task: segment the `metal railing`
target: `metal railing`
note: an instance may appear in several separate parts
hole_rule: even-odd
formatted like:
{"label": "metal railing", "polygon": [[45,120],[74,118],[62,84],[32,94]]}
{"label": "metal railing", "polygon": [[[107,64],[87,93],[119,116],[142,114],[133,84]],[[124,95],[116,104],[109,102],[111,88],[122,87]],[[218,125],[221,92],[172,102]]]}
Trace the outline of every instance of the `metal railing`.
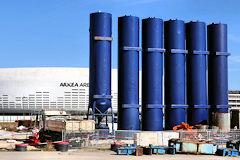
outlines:
{"label": "metal railing", "polygon": [[239,140],[240,138],[240,130],[231,130],[230,132],[226,132],[221,130],[213,130],[207,129],[209,130],[201,130],[189,131],[185,130],[179,131],[180,135],[180,138],[184,139],[193,140],[202,140],[211,141],[221,145],[224,144],[226,144],[227,141],[234,140]]}
{"label": "metal railing", "polygon": [[92,147],[97,148],[108,145],[106,146],[110,147],[109,143],[110,144],[113,143],[115,139],[115,136],[113,136],[107,133],[106,130],[102,130],[86,131],[75,131],[71,130],[73,131],[62,131],[62,141],[64,141],[69,142],[70,146],[70,148],[74,149],[81,148]]}
{"label": "metal railing", "polygon": [[158,145],[168,145],[168,141],[173,138],[178,138],[182,139],[191,140],[209,141],[214,142],[220,145],[225,145],[227,141],[240,139],[240,130],[232,130],[229,132],[224,132],[220,130],[200,130],[190,131],[186,130],[178,131],[158,131],[154,132],[148,131],[139,131],[119,130],[115,131],[115,135],[108,134],[105,130],[96,130],[94,131],[63,131],[62,133],[63,141],[66,141],[70,143],[70,148],[74,149],[90,147],[95,148],[100,148],[105,147],[109,148],[111,143],[113,143],[116,141],[120,142],[123,144],[134,144],[142,146],[148,146],[149,144]]}

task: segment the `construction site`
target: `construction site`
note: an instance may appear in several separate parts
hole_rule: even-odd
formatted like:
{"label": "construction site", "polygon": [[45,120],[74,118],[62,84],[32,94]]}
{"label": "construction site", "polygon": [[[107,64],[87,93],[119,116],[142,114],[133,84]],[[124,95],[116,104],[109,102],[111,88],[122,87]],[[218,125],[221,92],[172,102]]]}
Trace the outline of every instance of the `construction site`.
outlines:
{"label": "construction site", "polygon": [[[32,94],[27,97],[16,98],[16,102],[10,102],[6,103],[8,95],[5,93],[1,99],[0,135],[0,159],[40,159],[110,159],[195,159],[240,159],[240,114],[237,102],[234,98],[238,91],[229,92],[228,85],[228,58],[230,54],[228,50],[228,34],[227,24],[217,23],[206,24],[205,22],[195,21],[186,22],[178,19],[171,19],[167,21],[154,17],[142,19],[135,16],[127,15],[117,18],[108,13],[99,11],[90,14],[89,29],[90,48],[89,57],[89,77],[88,82],[70,83],[61,82],[59,87],[71,87],[71,91],[65,91],[64,97],[60,95],[55,102],[50,102],[49,97],[50,93],[43,90],[36,93],[36,97]],[[112,52],[117,52],[118,67],[116,71],[117,78],[113,78],[112,59]],[[118,51],[112,51],[112,40],[118,41]],[[118,31],[112,29],[112,19],[118,21]],[[113,39],[112,32],[118,32],[118,39]],[[73,87],[84,87],[88,89],[87,95],[85,90]],[[82,92],[88,98],[80,98]],[[112,84],[116,84],[117,89],[112,89]],[[42,102],[38,102],[40,93]]]}

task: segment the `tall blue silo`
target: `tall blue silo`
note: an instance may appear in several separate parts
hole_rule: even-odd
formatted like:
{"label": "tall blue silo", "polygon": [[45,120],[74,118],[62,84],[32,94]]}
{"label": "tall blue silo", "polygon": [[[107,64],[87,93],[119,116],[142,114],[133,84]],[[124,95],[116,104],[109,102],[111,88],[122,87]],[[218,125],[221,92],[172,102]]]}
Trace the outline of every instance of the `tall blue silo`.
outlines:
{"label": "tall blue silo", "polygon": [[[88,115],[91,113],[89,109],[92,109],[92,117],[96,121],[96,128],[104,128],[101,122],[105,116],[112,116],[112,127],[113,125],[113,115],[111,99],[112,98],[111,93],[111,51],[112,31],[112,15],[109,13],[97,12],[90,14],[90,55],[89,78],[89,102]],[[110,108],[112,110],[109,112]]]}
{"label": "tall blue silo", "polygon": [[163,109],[164,107],[162,99],[163,81],[163,52],[165,52],[165,49],[163,49],[163,20],[158,18],[148,18],[142,20],[142,47],[143,51],[142,62],[142,130],[149,131],[159,131],[163,130]]}
{"label": "tall blue silo", "polygon": [[134,16],[128,16],[118,17],[118,130],[140,130],[139,109],[140,105],[139,104],[139,51],[141,50],[139,46],[139,18]]}
{"label": "tall blue silo", "polygon": [[181,122],[186,122],[186,109],[187,107],[185,99],[185,78],[186,74],[185,73],[186,69],[185,64],[186,58],[185,54],[188,52],[185,49],[185,25],[184,21],[180,20],[170,20],[164,22],[164,38],[165,42],[164,43],[166,51],[165,58],[165,101],[166,106],[165,113],[165,129],[171,129],[175,126],[181,124]]}
{"label": "tall blue silo", "polygon": [[208,90],[209,104],[211,105],[210,116],[211,124],[219,126],[219,128],[225,130],[229,130],[230,128],[230,116],[228,112],[228,108],[230,107],[228,104],[228,58],[229,54],[227,48],[227,25],[225,24],[217,24],[213,23],[213,24],[208,25],[207,29],[208,33],[208,49],[210,53],[208,60]]}
{"label": "tall blue silo", "polygon": [[208,124],[208,111],[209,105],[207,105],[207,79],[206,75],[207,69],[207,55],[210,53],[206,51],[206,26],[204,22],[190,22],[186,24],[186,49],[188,50],[187,61],[187,103],[189,107],[188,110],[188,123],[191,125],[204,124],[204,125]]}

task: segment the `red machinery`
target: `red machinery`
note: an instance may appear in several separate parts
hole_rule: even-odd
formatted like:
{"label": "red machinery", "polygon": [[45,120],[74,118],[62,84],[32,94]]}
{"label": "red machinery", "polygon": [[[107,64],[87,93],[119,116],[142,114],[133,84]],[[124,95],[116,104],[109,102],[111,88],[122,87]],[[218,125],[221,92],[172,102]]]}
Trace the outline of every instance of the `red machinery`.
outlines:
{"label": "red machinery", "polygon": [[39,132],[36,128],[34,131],[33,129],[33,136],[30,136],[29,139],[24,142],[27,143],[30,145],[39,145],[40,142],[39,137]]}

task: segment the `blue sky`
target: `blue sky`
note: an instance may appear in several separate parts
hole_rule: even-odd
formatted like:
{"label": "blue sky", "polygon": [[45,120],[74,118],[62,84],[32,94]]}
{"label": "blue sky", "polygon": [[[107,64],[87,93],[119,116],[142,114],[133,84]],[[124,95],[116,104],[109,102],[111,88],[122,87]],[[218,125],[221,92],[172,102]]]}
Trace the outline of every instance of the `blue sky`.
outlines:
{"label": "blue sky", "polygon": [[187,22],[194,20],[204,21],[207,25],[213,22],[220,22],[228,24],[228,45],[229,51],[232,55],[229,58],[229,89],[236,90],[240,89],[240,14],[240,0],[0,0],[0,50],[1,60],[0,67],[8,68],[9,67],[88,67],[89,57],[89,13],[100,10],[106,12],[112,13],[113,17],[113,36],[114,38],[112,51],[113,55],[113,67],[117,69],[117,17],[127,14],[137,16],[141,18],[154,17],[158,17],[164,20],[175,19],[181,19]]}

